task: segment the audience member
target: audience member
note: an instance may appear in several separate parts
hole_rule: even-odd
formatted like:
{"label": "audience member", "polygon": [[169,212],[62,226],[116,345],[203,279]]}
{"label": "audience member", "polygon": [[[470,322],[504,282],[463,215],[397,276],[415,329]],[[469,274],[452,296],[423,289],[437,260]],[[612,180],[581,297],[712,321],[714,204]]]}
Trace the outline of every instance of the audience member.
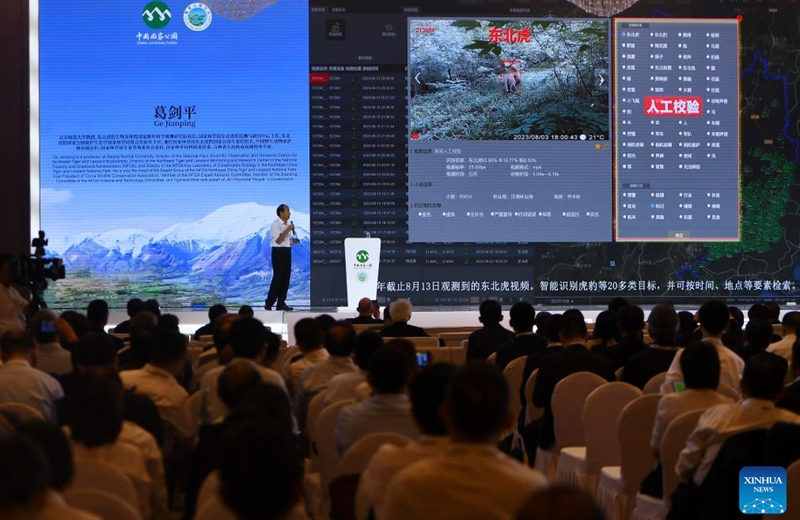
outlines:
{"label": "audience member", "polygon": [[786,359],[790,360],[792,352],[792,347],[797,339],[797,331],[800,330],[800,312],[796,311],[787,312],[782,321],[783,338],[776,342],[769,344],[767,351],[777,354]]}
{"label": "audience member", "polygon": [[334,430],[338,449],[341,455],[359,439],[371,433],[383,431],[390,431],[401,434],[413,439],[418,437],[419,431],[413,419],[409,397],[405,391],[411,372],[411,368],[407,355],[397,348],[386,346],[379,349],[371,355],[368,377],[368,382],[373,391],[373,395],[367,399],[343,408],[339,416]]}
{"label": "audience member", "polygon": [[38,520],[101,520],[97,516],[82,510],[69,506],[61,494],[72,481],[74,469],[71,447],[63,430],[57,426],[49,423],[35,421],[25,423],[19,426],[17,431],[38,446],[46,456],[49,471],[44,472],[49,476],[48,488],[42,511],[38,516],[32,517]]}
{"label": "audience member", "polygon": [[254,318],[254,310],[251,306],[247,305],[242,305],[239,309],[237,314],[242,317],[250,318]]}
{"label": "audience member", "polygon": [[782,397],[777,401],[777,406],[791,411],[800,415],[800,341],[795,340],[792,349],[792,359],[790,364],[791,376],[793,380],[790,384],[785,387],[785,391]]}
{"label": "audience member", "polygon": [[418,440],[403,447],[387,444],[381,447],[372,457],[360,479],[356,499],[356,511],[358,520],[366,520],[368,513],[372,508],[376,511],[382,510],[385,496],[389,482],[401,470],[420,460],[441,454],[449,443],[449,439],[447,429],[442,420],[440,409],[444,402],[446,391],[454,372],[454,366],[446,364],[435,364],[422,369],[412,380],[409,386],[409,392],[412,405],[412,415],[421,433]]}
{"label": "audience member", "polygon": [[31,321],[30,328],[35,341],[37,354],[36,367],[43,372],[55,375],[67,374],[73,370],[70,352],[61,346],[56,322],[58,318],[49,309],[42,309],[35,314]]}
{"label": "audience member", "polygon": [[157,316],[161,316],[161,310],[159,302],[155,299],[147,299],[143,305],[144,309],[143,310],[151,313]]}
{"label": "audience member", "polygon": [[527,356],[526,362],[523,372],[522,380],[519,391],[521,407],[520,414],[518,418],[518,427],[521,432],[525,425],[526,409],[528,402],[527,396],[525,390],[527,383],[533,372],[539,368],[541,359],[562,350],[559,333],[562,317],[562,313],[551,314],[547,321],[541,326],[541,330],[548,343],[546,348],[531,355]]}
{"label": "audience member", "polygon": [[[75,311],[63,311],[59,316],[59,318],[67,322],[73,331],[78,340],[79,340],[91,332],[91,324],[85,315]],[[61,346],[65,346],[63,342]]]}
{"label": "audience member", "polygon": [[383,323],[383,320],[377,318],[380,316],[377,304],[373,306],[373,301],[369,298],[366,297],[359,300],[357,307],[358,316],[355,318],[348,318],[347,321],[353,324],[372,324],[379,325]]}
{"label": "audience member", "polygon": [[425,458],[403,470],[390,482],[383,506],[376,517],[380,520],[441,520],[469,518],[479,518],[483,520],[506,520],[511,518],[524,502],[528,494],[547,485],[545,477],[539,472],[526,467],[496,450],[496,444],[502,434],[513,425],[514,419],[510,412],[510,392],[504,377],[497,367],[483,363],[471,363],[458,368],[447,390],[443,413],[453,442],[441,456]]}
{"label": "audience member", "polygon": [[516,514],[515,520],[605,520],[603,513],[594,500],[591,495],[580,489],[569,486],[555,486],[533,493]]}
{"label": "audience member", "polygon": [[718,354],[714,346],[706,342],[698,341],[689,345],[685,348],[680,360],[681,369],[684,377],[682,384],[684,390],[664,394],[660,399],[652,433],[650,444],[656,458],[660,458],[659,451],[663,435],[670,423],[682,414],[698,410],[704,410],[720,404],[733,404],[733,400],[720,394],[716,390],[719,384],[720,374],[720,363]]}
{"label": "audience member", "polygon": [[126,312],[129,319],[120,323],[114,328],[114,332],[120,334],[130,334],[130,320],[138,313],[144,310],[144,302],[139,298],[131,298],[126,305]]}
{"label": "audience member", "polygon": [[198,361],[198,366],[194,373],[190,386],[191,390],[199,390],[200,385],[206,373],[221,366],[225,366],[234,356],[230,344],[229,338],[232,325],[241,318],[239,315],[230,314],[226,313],[217,317],[215,321],[215,325],[213,335],[213,346],[204,350]]}
{"label": "audience member", "polygon": [[743,327],[745,322],[743,312],[737,307],[733,306],[729,306],[729,321],[728,326],[721,338],[724,345],[738,354],[742,352],[744,333]]}
{"label": "audience member", "polygon": [[352,357],[354,347],[355,331],[352,324],[346,321],[338,321],[326,331],[325,347],[330,357],[305,369],[300,375],[299,379],[303,392],[308,396],[327,388],[328,383],[334,376],[345,373],[357,372],[358,368],[353,362]]}
{"label": "audience member", "polygon": [[[767,351],[773,334],[773,326],[768,322],[764,320],[754,320],[748,322],[743,334],[744,343],[737,353],[745,361],[753,355]],[[791,346],[788,353],[791,357]]]}
{"label": "audience member", "polygon": [[179,328],[180,321],[178,317],[173,314],[165,313],[158,316],[158,325],[163,331],[167,332],[171,332],[180,333],[180,326]]}
{"label": "audience member", "polygon": [[497,350],[497,347],[509,341],[514,337],[514,333],[500,325],[503,320],[502,308],[499,302],[489,299],[483,301],[479,308],[479,320],[483,327],[473,332],[469,335],[467,348],[467,359],[480,359],[484,360]]}
{"label": "audience member", "polygon": [[285,361],[284,370],[290,391],[300,387],[299,377],[304,370],[327,359],[330,355],[324,346],[324,330],[320,323],[312,318],[303,318],[296,323],[294,327],[295,344],[299,348],[300,354]]}
{"label": "audience member", "polygon": [[514,304],[510,310],[510,325],[515,333],[514,337],[497,347],[496,365],[502,370],[512,361],[520,357],[532,355],[544,350],[548,343],[544,336],[533,332],[533,327],[535,315],[535,309],[529,302],[521,301]]}
{"label": "audience member", "polygon": [[384,326],[389,326],[392,322],[392,320],[390,310],[390,305],[386,305],[384,308],[382,315],[383,321]]}
{"label": "audience member", "polygon": [[629,358],[623,369],[620,380],[631,384],[642,389],[651,378],[668,370],[678,349],[677,344],[677,337],[679,329],[679,319],[674,306],[668,303],[661,303],[652,308],[647,321],[648,333],[653,343],[638,353]]}
{"label": "audience member", "polygon": [[338,374],[329,381],[324,401],[325,405],[343,400],[356,399],[356,388],[367,380],[369,362],[373,353],[383,346],[383,339],[376,330],[364,330],[354,338],[354,361],[359,370]]}
{"label": "audience member", "polygon": [[[769,308],[763,304],[757,303],[752,305],[748,311],[748,321],[766,321],[773,324],[774,311],[771,312]],[[771,343],[775,343],[780,341],[781,337],[774,333]],[[779,309],[778,311],[778,318],[779,316]]]}
{"label": "audience member", "polygon": [[536,332],[540,334],[545,335],[545,326],[548,320],[551,316],[551,313],[546,311],[541,311],[536,314],[534,321],[536,329]]}
{"label": "audience member", "polygon": [[601,312],[597,316],[592,333],[592,339],[588,342],[588,346],[593,350],[599,353],[616,345],[619,332],[618,331],[617,313],[614,311],[606,310]]}
{"label": "audience member", "polygon": [[286,520],[306,517],[302,510],[304,471],[302,459],[294,445],[292,439],[257,422],[250,422],[236,427],[227,433],[222,443],[219,460],[220,496],[222,502],[235,513],[237,520]]}
{"label": "audience member", "polygon": [[25,520],[36,519],[45,507],[47,503],[48,490],[51,478],[49,466],[46,456],[43,451],[36,443],[19,433],[0,435],[0,459],[4,468],[0,472],[0,518],[7,520]]}
{"label": "audience member", "polygon": [[767,302],[763,305],[767,308],[770,324],[781,324],[780,313],[781,312],[780,305],[774,301]]}
{"label": "audience member", "polygon": [[147,471],[143,455],[137,448],[119,439],[123,424],[123,389],[110,376],[92,373],[87,373],[81,380],[71,394],[67,404],[67,421],[70,431],[75,462],[82,460],[94,460],[112,465],[126,475],[131,481],[137,493],[139,510],[143,518],[150,518],[151,508],[152,481]]}
{"label": "audience member", "polygon": [[613,311],[611,312],[617,313],[621,309],[629,304],[628,300],[623,297],[619,296],[614,298],[609,302],[608,306],[608,310]]}
{"label": "audience member", "polygon": [[533,397],[535,406],[545,409],[541,418],[527,425],[523,434],[526,439],[526,447],[529,455],[533,454],[537,445],[547,450],[555,441],[553,415],[551,405],[552,394],[557,383],[569,375],[578,372],[592,372],[609,381],[615,381],[613,365],[608,358],[590,351],[586,345],[587,328],[582,314],[575,310],[567,310],[562,316],[559,334],[564,349],[541,359]]}
{"label": "audience member", "polygon": [[[94,299],[88,305],[86,311],[86,316],[90,323],[92,332],[107,334],[105,328],[108,322],[109,314],[109,308],[107,302],[101,299]],[[124,342],[119,338],[109,335],[112,339],[116,351],[119,351],[124,348]]]}
{"label": "audience member", "polygon": [[763,353],[752,356],[745,365],[741,381],[743,400],[731,405],[719,405],[709,409],[701,416],[696,427],[689,437],[676,465],[676,471],[682,480],[692,479],[695,485],[701,486],[716,457],[724,440],[732,434],[761,429],[768,429],[778,422],[800,424],[800,416],[789,411],[774,406],[782,393],[786,367],[785,359],[770,353]]}
{"label": "audience member", "polygon": [[[728,384],[735,389],[739,389],[739,383],[744,365],[744,361],[735,353],[723,345],[720,338],[725,330],[729,319],[729,313],[726,305],[720,301],[712,300],[703,304],[698,311],[697,315],[703,340],[715,346],[719,355],[721,372],[720,382]],[[675,382],[684,380],[680,367],[680,360],[683,350],[677,352],[667,373],[665,380],[660,389],[660,393],[664,394],[675,391]]]}
{"label": "audience member", "polygon": [[326,334],[329,328],[333,326],[336,322],[336,319],[332,316],[328,314],[320,314],[314,318],[320,325],[324,334]]}
{"label": "audience member", "polygon": [[699,330],[698,329],[698,324],[695,320],[695,315],[688,311],[681,311],[677,313],[680,324],[678,338],[678,346],[683,347],[696,340],[701,339]]}
{"label": "audience member", "polygon": [[0,336],[10,330],[26,328],[26,315],[29,303],[16,289],[12,283],[13,278],[12,267],[15,256],[5,253],[0,253]]}
{"label": "audience member", "polygon": [[227,313],[227,310],[225,306],[221,304],[215,304],[208,308],[208,323],[202,326],[196,330],[193,336],[193,340],[199,340],[201,336],[213,335],[214,331],[215,323],[218,317]]}
{"label": "audience member", "polygon": [[[267,331],[262,322],[254,318],[240,318],[232,324],[229,335],[230,347],[234,356],[228,365],[235,363],[247,364],[257,369],[263,381],[273,384],[286,390],[286,385],[279,373],[263,365],[265,359],[271,359],[277,355],[280,345],[280,341],[277,335]],[[220,398],[218,392],[219,379],[226,366],[221,366],[207,372],[200,384],[200,406],[201,422],[207,424],[213,424],[222,420],[228,412],[224,403]]]}
{"label": "audience member", "polygon": [[139,369],[145,366],[149,361],[154,350],[160,348],[162,329],[157,325],[158,317],[148,311],[141,311],[131,320],[129,342],[129,348],[119,353],[119,366],[121,371]]}
{"label": "audience member", "polygon": [[23,330],[12,329],[5,332],[0,341],[0,359],[3,365],[0,369],[0,403],[11,402],[25,404],[39,411],[46,421],[55,421],[56,417],[55,408],[55,403],[63,397],[63,389],[55,378],[32,367],[36,365],[36,351],[33,338],[30,334]]}
{"label": "audience member", "polygon": [[609,345],[598,349],[593,346],[592,351],[606,356],[612,360],[615,370],[623,367],[632,356],[646,349],[647,347],[642,338],[642,332],[645,326],[644,314],[641,308],[635,305],[626,305],[617,311],[617,321],[619,340],[613,345]]}
{"label": "audience member", "polygon": [[156,405],[163,421],[169,425],[175,433],[175,449],[179,451],[189,451],[196,433],[196,425],[193,421],[187,392],[174,377],[182,370],[187,354],[187,336],[172,332],[162,332],[159,346],[151,352],[150,362],[141,369],[121,372],[120,376],[125,388],[143,393],[150,397]]}
{"label": "audience member", "polygon": [[423,328],[411,325],[407,322],[410,320],[412,312],[412,305],[409,299],[399,299],[392,302],[389,307],[392,322],[380,330],[380,334],[384,337],[427,337],[429,336]]}

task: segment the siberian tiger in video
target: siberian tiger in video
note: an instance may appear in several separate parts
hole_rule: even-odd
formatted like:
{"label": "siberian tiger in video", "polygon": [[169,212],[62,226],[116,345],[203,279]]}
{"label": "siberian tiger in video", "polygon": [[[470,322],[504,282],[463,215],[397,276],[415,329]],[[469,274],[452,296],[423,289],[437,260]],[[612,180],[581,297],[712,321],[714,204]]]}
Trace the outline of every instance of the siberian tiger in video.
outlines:
{"label": "siberian tiger in video", "polygon": [[521,84],[521,75],[517,67],[512,65],[507,68],[505,73],[501,74],[501,83],[504,93],[510,94],[511,93],[517,92]]}

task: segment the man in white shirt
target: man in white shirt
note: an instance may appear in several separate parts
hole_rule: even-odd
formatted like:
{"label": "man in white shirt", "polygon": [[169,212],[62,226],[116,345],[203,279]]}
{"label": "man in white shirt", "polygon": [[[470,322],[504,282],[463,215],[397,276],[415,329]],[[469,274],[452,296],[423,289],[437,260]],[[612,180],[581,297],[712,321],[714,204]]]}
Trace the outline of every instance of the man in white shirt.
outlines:
{"label": "man in white shirt", "polygon": [[[735,353],[723,345],[721,338],[727,327],[729,319],[729,312],[727,307],[723,302],[711,300],[701,306],[697,314],[697,319],[700,323],[700,328],[702,335],[702,341],[712,344],[716,348],[720,362],[720,382],[725,383],[735,389],[739,388],[739,384],[744,366],[744,361]],[[680,360],[683,351],[679,350],[676,354],[660,389],[661,395],[677,391],[675,383],[683,380],[683,375],[680,366]]]}
{"label": "man in white shirt", "polygon": [[[280,338],[266,329],[261,321],[254,318],[240,318],[234,322],[230,329],[229,336],[229,344],[234,356],[230,363],[247,363],[255,367],[261,375],[264,382],[270,383],[286,390],[286,385],[280,374],[264,365],[272,360],[277,356],[280,345]],[[222,421],[228,413],[227,408],[220,398],[217,391],[219,378],[226,367],[221,366],[207,372],[200,385],[200,419],[202,424],[215,424]]]}
{"label": "man in white shirt", "polygon": [[25,404],[39,411],[46,421],[55,421],[55,403],[64,396],[62,387],[53,377],[32,367],[36,364],[36,352],[33,337],[23,330],[13,329],[5,333],[0,340],[0,359],[4,365],[0,369],[0,403],[9,402]]}
{"label": "man in white shirt", "polygon": [[660,459],[660,446],[664,433],[671,422],[682,414],[697,410],[705,410],[711,407],[722,404],[734,404],[733,400],[716,392],[719,382],[720,372],[719,357],[714,346],[705,342],[697,341],[685,347],[680,363],[684,378],[685,390],[681,392],[676,392],[665,394],[660,399],[651,438],[651,447],[657,460]]}
{"label": "man in white shirt", "polygon": [[301,388],[300,375],[308,368],[327,359],[330,355],[324,346],[324,332],[319,322],[313,318],[304,318],[295,323],[294,330],[295,345],[300,349],[300,355],[285,360],[283,370],[291,396]]}
{"label": "man in white shirt", "polygon": [[328,384],[323,406],[343,400],[356,399],[356,388],[362,383],[366,382],[371,355],[383,346],[383,339],[376,330],[365,330],[358,334],[354,341],[354,360],[358,370],[337,375],[332,378]]}
{"label": "man in white shirt", "polygon": [[60,343],[56,324],[57,318],[55,314],[46,309],[42,309],[32,318],[31,329],[37,348],[37,357],[36,368],[48,374],[61,375],[67,374],[73,371],[72,361],[70,352],[63,348]]}
{"label": "man in white shirt", "polygon": [[281,204],[275,209],[278,217],[272,224],[270,230],[271,259],[273,271],[273,275],[268,295],[265,301],[265,309],[271,311],[273,305],[277,302],[276,310],[292,311],[291,307],[287,306],[285,302],[290,284],[291,264],[291,247],[300,241],[296,237],[295,226],[289,219],[291,215],[289,205]]}
{"label": "man in white shirt", "polygon": [[147,395],[153,400],[157,407],[162,420],[174,430],[175,438],[175,450],[180,451],[188,451],[192,446],[197,427],[191,413],[188,393],[177,381],[175,376],[183,370],[187,353],[187,337],[179,332],[162,332],[160,339],[151,352],[150,362],[141,369],[120,372],[120,377],[125,387]]}
{"label": "man in white shirt", "polygon": [[374,395],[363,401],[343,408],[338,417],[335,429],[338,450],[341,455],[359,439],[371,433],[380,432],[393,432],[415,439],[420,435],[411,412],[411,404],[405,389],[411,373],[410,361],[407,355],[397,347],[384,346],[371,356],[368,380]]}
{"label": "man in white shirt", "polygon": [[452,442],[443,455],[422,460],[401,471],[389,484],[384,505],[377,513],[378,520],[510,520],[531,493],[548,485],[544,475],[501,453],[496,446],[503,433],[513,427],[516,418],[510,413],[510,391],[504,378],[498,367],[488,364],[475,363],[459,367],[450,383],[443,410],[451,436]]}
{"label": "man in white shirt", "polygon": [[731,405],[719,405],[709,409],[701,416],[696,427],[689,437],[676,465],[676,473],[684,480],[692,479],[697,486],[701,486],[725,440],[735,434],[758,429],[768,429],[778,422],[800,424],[800,416],[789,411],[775,407],[775,403],[783,393],[783,387],[785,364],[778,356],[768,353],[761,353],[750,357],[746,363],[741,382],[741,388],[744,400]]}
{"label": "man in white shirt", "polygon": [[29,302],[12,286],[12,267],[15,256],[5,253],[0,253],[0,335],[11,329],[26,329],[26,314]]}
{"label": "man in white shirt", "polygon": [[409,386],[413,417],[422,434],[417,441],[403,447],[387,444],[381,447],[373,456],[360,478],[356,498],[356,520],[366,520],[370,510],[381,511],[389,481],[401,470],[420,460],[442,454],[450,441],[447,430],[440,413],[440,408],[444,401],[446,389],[454,373],[453,365],[440,363],[426,367],[414,376]]}
{"label": "man in white shirt", "polygon": [[325,347],[331,357],[323,361],[305,369],[300,375],[299,379],[303,392],[307,395],[316,393],[327,388],[329,381],[335,376],[340,374],[356,372],[358,369],[352,359],[355,331],[352,325],[345,321],[339,321],[330,327],[325,334],[326,338]]}
{"label": "man in white shirt", "polygon": [[779,355],[791,363],[792,351],[792,346],[797,339],[796,333],[800,327],[800,312],[796,311],[791,311],[784,316],[782,321],[783,337],[779,342],[772,343],[768,346],[767,351]]}

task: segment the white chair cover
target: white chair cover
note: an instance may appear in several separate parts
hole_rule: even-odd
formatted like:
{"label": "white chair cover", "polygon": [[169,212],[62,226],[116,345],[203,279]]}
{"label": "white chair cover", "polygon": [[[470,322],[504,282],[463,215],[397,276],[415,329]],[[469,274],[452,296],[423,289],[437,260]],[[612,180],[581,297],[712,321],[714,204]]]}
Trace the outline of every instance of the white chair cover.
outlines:
{"label": "white chair cover", "polygon": [[196,506],[195,510],[198,511],[209,501],[218,497],[220,483],[218,471],[214,470],[205,478],[198,492]]}
{"label": "white chair cover", "polygon": [[643,394],[656,394],[660,393],[660,388],[666,378],[667,372],[663,372],[654,376],[648,380],[643,389]]}
{"label": "white chair cover", "polygon": [[504,368],[503,375],[508,385],[510,394],[510,409],[512,416],[516,419],[522,411],[522,405],[519,396],[519,391],[522,385],[522,380],[524,368],[527,360],[526,355],[513,360]]}
{"label": "white chair cover", "polygon": [[0,412],[4,412],[17,417],[20,422],[44,421],[44,417],[40,411],[26,404],[13,402],[6,402],[4,403],[0,403]]}
{"label": "white chair cover", "polygon": [[467,350],[466,345],[459,347],[452,347],[451,354],[451,363],[457,366],[462,365],[466,363],[467,355]]}
{"label": "white chair cover", "polygon": [[[306,430],[309,443],[314,438],[316,422],[322,410],[323,410],[324,400],[327,395],[327,389],[324,389],[316,394],[309,402],[306,415]],[[309,457],[312,463],[312,467],[316,468],[317,455],[314,450],[309,450]]]}
{"label": "white chair cover", "polygon": [[74,460],[74,476],[69,488],[72,490],[85,489],[102,491],[111,494],[130,505],[138,511],[140,506],[136,489],[131,481],[123,472],[111,465],[100,461],[82,459]]}
{"label": "white chair cover", "polygon": [[525,389],[526,403],[526,413],[525,422],[526,424],[535,420],[541,417],[545,409],[536,407],[533,402],[533,395],[538,374],[538,368],[532,372],[526,383]]}
{"label": "white chair cover", "polygon": [[385,444],[390,444],[398,446],[404,446],[413,441],[407,437],[393,432],[376,432],[365,436],[360,439],[347,450],[340,459],[334,476],[351,475],[362,474],[374,453]]}
{"label": "white chair cover", "polygon": [[553,392],[551,403],[553,412],[556,444],[560,447],[575,446],[585,446],[585,430],[583,420],[583,408],[587,398],[596,388],[606,384],[606,380],[596,374],[588,372],[578,372],[568,376],[557,383]]}
{"label": "white chair cover", "polygon": [[596,491],[600,470],[603,466],[614,466],[620,464],[619,446],[617,442],[617,431],[619,419],[623,409],[631,402],[642,395],[639,389],[627,383],[614,382],[597,387],[587,398],[583,407],[583,418],[587,447],[567,447],[561,450],[556,481],[577,486],[594,495]]}
{"label": "white chair cover", "polygon": [[68,489],[63,493],[66,502],[72,506],[92,513],[100,517],[104,520],[143,520],[140,514],[135,507],[117,496],[102,490],[96,489],[76,489]]}
{"label": "white chair cover", "polygon": [[462,341],[468,340],[468,338],[471,333],[470,331],[459,331],[455,332],[443,332],[438,334],[438,339],[442,340],[445,346],[459,346]]}
{"label": "white chair cover", "polygon": [[412,343],[417,350],[421,350],[437,348],[439,347],[439,343],[438,338],[434,337],[404,337],[400,338],[390,337],[383,337],[384,343],[387,343],[395,339],[402,339],[407,340]]}
{"label": "white chair cover", "polygon": [[635,504],[635,497],[641,482],[656,462],[650,448],[650,440],[658,404],[661,398],[660,394],[647,394],[636,399],[623,408],[618,422],[617,439],[620,452],[620,466],[605,466],[601,470],[597,494],[597,499],[608,520],[627,520]]}
{"label": "white chair cover", "polygon": [[339,414],[343,408],[352,404],[352,400],[333,403],[324,408],[317,419],[314,429],[315,433],[312,442],[311,449],[316,450],[320,472],[321,499],[318,507],[314,515],[318,520],[329,518],[330,501],[329,492],[330,483],[334,476],[340,458],[336,444],[335,427]]}
{"label": "white chair cover", "polygon": [[495,352],[494,352],[487,357],[486,362],[490,363],[491,364],[496,364],[497,353]]}

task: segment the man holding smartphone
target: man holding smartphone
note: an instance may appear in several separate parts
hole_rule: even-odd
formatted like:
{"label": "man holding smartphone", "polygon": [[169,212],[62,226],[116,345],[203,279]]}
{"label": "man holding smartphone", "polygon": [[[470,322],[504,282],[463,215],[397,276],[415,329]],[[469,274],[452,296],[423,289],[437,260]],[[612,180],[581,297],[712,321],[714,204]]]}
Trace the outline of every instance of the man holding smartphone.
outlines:
{"label": "man holding smartphone", "polygon": [[366,297],[360,300],[357,307],[358,317],[354,318],[350,318],[345,321],[355,324],[377,324],[375,325],[383,324],[383,321],[375,318],[375,315],[378,310],[378,302]]}

